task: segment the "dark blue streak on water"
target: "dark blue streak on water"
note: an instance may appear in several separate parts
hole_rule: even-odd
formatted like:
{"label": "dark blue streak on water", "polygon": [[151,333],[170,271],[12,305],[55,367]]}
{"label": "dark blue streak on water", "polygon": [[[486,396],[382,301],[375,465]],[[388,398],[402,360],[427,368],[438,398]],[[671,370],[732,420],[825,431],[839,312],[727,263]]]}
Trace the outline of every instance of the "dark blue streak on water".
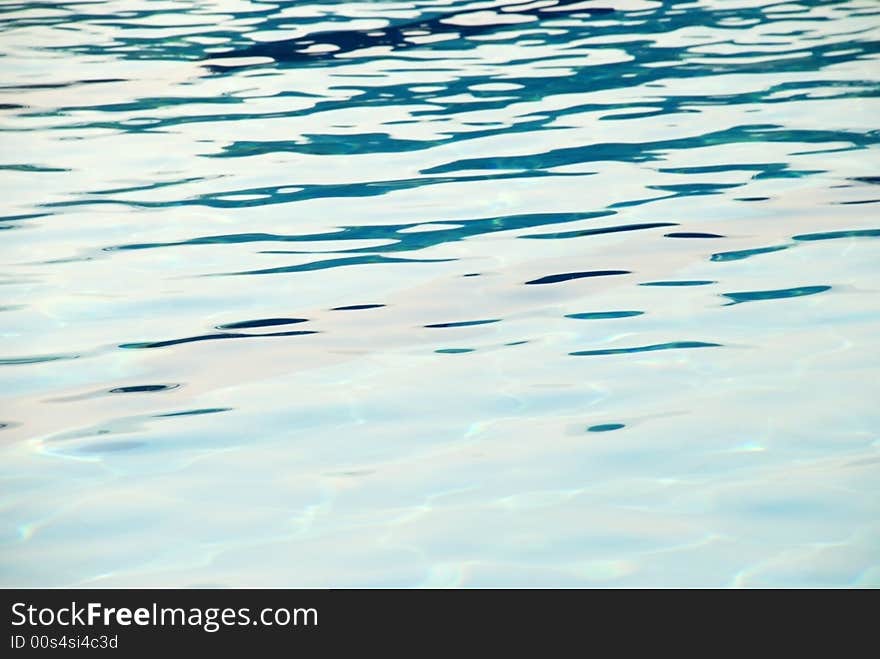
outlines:
{"label": "dark blue streak on water", "polygon": [[309,335],[319,333],[315,331],[303,330],[301,331],[290,331],[259,334],[227,333],[218,333],[202,335],[170,340],[166,340],[151,342],[143,342],[122,344],[118,347],[126,349],[140,349],[157,348],[202,341],[244,338],[253,338],[276,337],[299,336]]}
{"label": "dark blue streak on water", "polygon": [[569,314],[564,317],[568,318],[582,320],[590,320],[613,319],[623,318],[636,316],[645,314],[643,311],[609,311],[605,312],[589,312]]}
{"label": "dark blue streak on water", "polygon": [[167,413],[154,415],[157,418],[170,418],[186,416],[195,416],[219,413],[229,411],[230,411],[234,408],[201,408],[198,409]]}
{"label": "dark blue streak on water", "polygon": [[533,280],[524,283],[527,285],[554,284],[578,279],[631,274],[631,272],[626,270],[598,270],[596,271],[574,272],[549,275]]}
{"label": "dark blue streak on water", "polygon": [[[244,271],[221,273],[227,276],[250,275],[266,275],[314,271],[346,266],[357,265],[401,263],[433,263],[450,261],[455,259],[411,259],[391,257],[387,257],[380,255],[366,255],[344,258],[323,260],[302,264]],[[272,251],[265,251],[269,254],[282,254],[286,252]]]}
{"label": "dark blue streak on water", "polygon": [[41,218],[50,216],[50,213],[27,213],[29,214],[10,215],[0,216],[0,222],[15,222],[25,220]]}
{"label": "dark blue streak on water", "polygon": [[246,329],[255,328],[275,326],[308,322],[308,319],[300,318],[271,318],[267,319],[259,319],[235,322],[216,326],[218,330],[225,330]]}
{"label": "dark blue streak on water", "polygon": [[817,286],[809,286],[785,289],[741,292],[727,293],[722,295],[732,300],[724,306],[731,306],[737,304],[748,302],[789,298],[813,295],[830,290],[832,286],[822,285]]}
{"label": "dark blue streak on water", "polygon": [[366,310],[380,308],[387,306],[383,304],[359,304],[357,305],[352,305],[336,307],[330,310],[335,311],[343,311]]}
{"label": "dark blue streak on water", "polygon": [[588,427],[587,430],[589,432],[607,432],[621,429],[625,427],[625,424],[617,423],[610,423],[606,424],[600,424]]}
{"label": "dark blue streak on water", "polygon": [[717,283],[716,281],[710,280],[672,280],[670,281],[666,281],[644,282],[639,284],[640,286],[653,287],[680,287],[703,286]]}
{"label": "dark blue streak on water", "polygon": [[163,385],[142,385],[118,387],[110,390],[109,393],[149,393],[172,390],[180,387],[180,384]]}
{"label": "dark blue streak on water", "polygon": [[724,252],[712,254],[710,260],[718,262],[733,261],[742,260],[753,256],[781,251],[789,248],[792,245],[779,245],[774,246]]}
{"label": "dark blue streak on water", "polygon": [[490,324],[501,322],[500,319],[487,319],[483,320],[463,321],[432,324],[424,325],[425,328],[453,328],[474,326]]}
{"label": "dark blue streak on water", "polygon": [[23,164],[11,164],[7,165],[0,165],[0,170],[27,172],[41,172],[45,173],[60,172],[67,172],[72,170],[65,168],[61,168]]}
{"label": "dark blue streak on water", "polygon": [[718,262],[735,261],[744,259],[763,254],[778,252],[796,247],[798,242],[809,242],[844,239],[880,237],[880,229],[858,229],[854,230],[843,230],[796,235],[792,237],[793,243],[726,252],[720,252],[711,255],[710,260]]}
{"label": "dark blue streak on water", "polygon": [[678,238],[701,239],[710,239],[723,238],[724,236],[712,233],[696,232],[675,232],[666,234],[665,237]]}
{"label": "dark blue streak on water", "polygon": [[55,354],[53,355],[46,355],[27,357],[20,357],[0,358],[0,365],[23,365],[77,359],[81,356],[77,354]]}
{"label": "dark blue streak on water", "polygon": [[536,234],[520,236],[520,238],[537,239],[560,239],[581,237],[595,235],[624,232],[641,230],[662,227],[676,226],[676,223],[663,222],[661,223],[644,223],[600,228],[566,232],[560,232],[548,234]]}
{"label": "dark blue streak on water", "polygon": [[798,235],[793,236],[793,240],[800,241],[811,241],[828,240],[848,238],[871,237],[880,237],[880,229],[866,229],[862,230],[835,231]]}
{"label": "dark blue streak on water", "polygon": [[577,351],[569,353],[572,356],[595,356],[625,354],[647,352],[676,349],[685,349],[709,347],[719,347],[721,344],[709,342],[691,341],[681,341],[677,342],[673,342],[632,347],[628,348],[604,349]]}

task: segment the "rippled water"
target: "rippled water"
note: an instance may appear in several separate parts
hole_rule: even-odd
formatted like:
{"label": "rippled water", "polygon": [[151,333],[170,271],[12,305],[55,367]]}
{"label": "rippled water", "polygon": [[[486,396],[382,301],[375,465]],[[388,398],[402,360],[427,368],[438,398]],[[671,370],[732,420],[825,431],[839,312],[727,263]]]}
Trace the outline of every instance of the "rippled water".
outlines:
{"label": "rippled water", "polygon": [[0,5],[0,156],[2,451],[2,583],[6,585],[555,586],[880,586],[878,354],[880,6],[874,0],[781,2],[742,0],[556,2],[151,0],[7,2]]}

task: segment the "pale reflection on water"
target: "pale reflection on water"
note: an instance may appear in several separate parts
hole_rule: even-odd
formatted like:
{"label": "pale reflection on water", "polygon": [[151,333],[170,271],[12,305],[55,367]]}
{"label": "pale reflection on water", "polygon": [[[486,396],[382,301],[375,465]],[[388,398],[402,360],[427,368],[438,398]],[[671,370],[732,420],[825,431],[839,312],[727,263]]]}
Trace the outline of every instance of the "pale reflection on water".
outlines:
{"label": "pale reflection on water", "polygon": [[[87,5],[18,3],[0,11],[1,230],[0,405],[3,492],[0,584],[14,586],[877,586],[880,582],[878,362],[877,82],[880,11],[867,2],[617,2],[552,7],[555,12],[472,14],[498,2],[106,2]],[[311,50],[295,62],[264,45],[328,30],[381,32],[389,23],[428,22],[405,44],[346,51],[351,36],[333,36],[340,50]],[[244,57],[260,46],[262,58],[247,66],[209,69],[203,59],[233,49]]]}

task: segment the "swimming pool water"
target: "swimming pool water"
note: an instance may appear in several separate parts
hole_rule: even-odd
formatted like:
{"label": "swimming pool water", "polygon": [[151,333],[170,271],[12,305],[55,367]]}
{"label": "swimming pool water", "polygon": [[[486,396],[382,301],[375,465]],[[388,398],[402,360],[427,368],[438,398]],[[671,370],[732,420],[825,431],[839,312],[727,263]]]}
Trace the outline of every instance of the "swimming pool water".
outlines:
{"label": "swimming pool water", "polygon": [[13,586],[880,586],[880,421],[877,338],[880,331],[880,7],[872,0],[714,0],[360,1],[140,0],[33,2],[11,0],[0,6],[0,478],[0,585]]}

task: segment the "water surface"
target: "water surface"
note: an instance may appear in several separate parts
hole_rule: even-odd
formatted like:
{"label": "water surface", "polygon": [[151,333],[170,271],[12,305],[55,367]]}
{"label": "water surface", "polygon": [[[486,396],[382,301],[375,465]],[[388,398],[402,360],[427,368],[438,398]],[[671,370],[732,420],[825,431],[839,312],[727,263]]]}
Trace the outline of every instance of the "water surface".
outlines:
{"label": "water surface", "polygon": [[460,0],[253,2],[246,0],[9,1],[0,6],[0,437],[2,490],[0,584],[11,586],[880,586],[880,427],[878,365],[880,230],[880,8],[873,0],[780,2],[766,0],[465,2]]}

